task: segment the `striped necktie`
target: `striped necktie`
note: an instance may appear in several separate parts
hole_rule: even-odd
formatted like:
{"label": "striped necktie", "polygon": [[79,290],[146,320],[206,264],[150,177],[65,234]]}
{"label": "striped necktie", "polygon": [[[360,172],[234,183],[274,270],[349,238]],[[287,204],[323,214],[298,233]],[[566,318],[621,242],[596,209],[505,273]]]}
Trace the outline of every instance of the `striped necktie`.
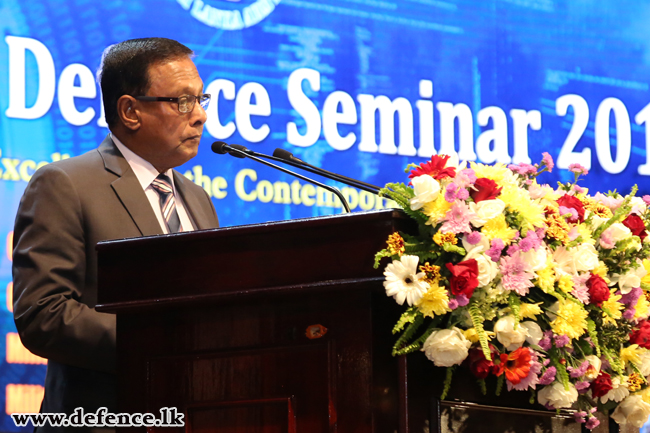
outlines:
{"label": "striped necktie", "polygon": [[180,231],[180,222],[176,207],[171,180],[166,174],[160,173],[157,177],[151,184],[155,191],[158,193],[163,217],[170,233],[175,233]]}

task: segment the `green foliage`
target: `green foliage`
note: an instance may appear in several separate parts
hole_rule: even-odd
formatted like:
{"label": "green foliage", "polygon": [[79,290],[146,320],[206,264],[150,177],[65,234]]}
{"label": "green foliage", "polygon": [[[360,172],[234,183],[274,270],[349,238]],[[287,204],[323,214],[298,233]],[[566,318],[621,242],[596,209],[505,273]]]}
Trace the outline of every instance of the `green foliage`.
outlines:
{"label": "green foliage", "polygon": [[588,328],[588,333],[596,351],[596,354],[599,358],[601,355],[601,350],[598,335],[596,331],[596,325],[594,321],[590,318],[588,318],[587,321]]}
{"label": "green foliage", "polygon": [[414,197],[414,192],[412,188],[400,183],[388,183],[385,187],[380,189],[379,196],[387,196],[396,202],[404,211],[408,215],[420,224],[424,224],[428,221],[428,217],[421,212],[412,210],[409,203],[410,199]]}
{"label": "green foliage", "polygon": [[374,269],[378,269],[381,259],[387,257],[391,257],[392,259],[392,254],[390,253],[388,249],[384,249],[376,253],[374,263]]}
{"label": "green foliage", "polygon": [[394,327],[391,333],[395,334],[403,330],[406,324],[414,322],[416,317],[421,314],[416,307],[410,307],[403,313],[398,321]]}
{"label": "green foliage", "polygon": [[488,340],[483,325],[484,318],[477,304],[473,302],[469,307],[469,313],[474,327],[477,333],[482,350],[484,355],[487,360],[491,360],[492,358],[491,352],[489,346]]}
{"label": "green foliage", "polygon": [[519,324],[520,318],[520,312],[521,302],[519,297],[516,292],[510,291],[508,298],[508,303],[510,307],[512,313],[515,319],[515,326]]}
{"label": "green foliage", "polygon": [[413,320],[403,332],[401,336],[398,339],[393,347],[393,351],[392,352],[393,356],[397,356],[398,352],[408,345],[408,342],[424,322],[424,316],[418,311]]}
{"label": "green foliage", "polygon": [[447,367],[446,371],[446,375],[443,388],[443,391],[441,395],[440,399],[443,400],[445,399],[450,389],[453,376],[453,373],[455,369],[455,365],[451,367]]}
{"label": "green foliage", "polygon": [[477,379],[477,383],[482,394],[484,395],[488,394],[487,393],[486,383],[484,379]]}
{"label": "green foliage", "polygon": [[505,374],[501,374],[497,379],[497,381],[495,393],[496,396],[500,396],[501,391],[502,391],[505,379]]}

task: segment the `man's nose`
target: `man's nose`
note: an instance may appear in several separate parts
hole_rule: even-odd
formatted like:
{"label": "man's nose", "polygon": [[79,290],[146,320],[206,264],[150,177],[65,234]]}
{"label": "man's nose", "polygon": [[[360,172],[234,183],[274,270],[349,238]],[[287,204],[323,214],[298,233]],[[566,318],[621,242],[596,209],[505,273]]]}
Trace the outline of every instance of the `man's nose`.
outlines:
{"label": "man's nose", "polygon": [[191,114],[192,118],[191,117],[192,125],[200,125],[204,124],[207,120],[207,115],[206,111],[197,101]]}

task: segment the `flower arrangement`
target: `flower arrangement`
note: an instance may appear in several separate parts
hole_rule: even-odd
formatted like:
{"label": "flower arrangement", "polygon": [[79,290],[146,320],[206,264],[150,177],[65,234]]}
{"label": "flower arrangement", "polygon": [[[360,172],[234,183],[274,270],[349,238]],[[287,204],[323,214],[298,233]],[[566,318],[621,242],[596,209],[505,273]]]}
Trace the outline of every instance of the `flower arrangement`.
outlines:
{"label": "flower arrangement", "polygon": [[588,189],[578,186],[578,179],[588,171],[576,163],[569,166],[575,181],[559,184],[557,189],[538,183],[538,176],[555,168],[551,156],[545,152],[540,164],[486,165],[475,162],[459,164],[456,157],[434,155],[429,162],[408,166],[410,183],[387,184],[381,193],[397,202],[418,225],[418,235],[394,232],[388,239],[386,248],[376,254],[375,267],[385,258],[392,260],[384,268],[386,294],[407,307],[392,331],[399,335],[392,352],[395,356],[422,350],[435,366],[448,368],[442,398],[449,392],[455,368],[463,363],[486,394],[486,377],[497,376],[495,393],[499,396],[505,382],[507,390],[529,391],[531,403],[535,400],[549,409],[573,408],[576,420],[592,430],[600,423],[594,414],[597,410],[609,415],[619,423],[641,427],[650,414],[650,301],[650,236],[650,196],[635,197],[636,187],[625,197],[616,192],[589,194]]}

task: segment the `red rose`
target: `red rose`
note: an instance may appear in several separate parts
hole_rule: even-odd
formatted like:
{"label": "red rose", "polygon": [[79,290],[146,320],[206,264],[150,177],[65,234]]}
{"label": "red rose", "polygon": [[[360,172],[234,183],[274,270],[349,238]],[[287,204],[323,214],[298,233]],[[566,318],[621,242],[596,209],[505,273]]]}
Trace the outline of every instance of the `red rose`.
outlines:
{"label": "red rose", "polygon": [[634,329],[629,336],[631,344],[637,344],[641,347],[648,349],[650,349],[650,322],[644,320],[637,325],[639,329]]}
{"label": "red rose", "polygon": [[411,171],[408,177],[411,179],[423,175],[429,175],[435,179],[439,180],[448,177],[456,177],[456,169],[453,167],[445,167],[446,164],[449,157],[448,155],[438,156],[440,155],[433,155],[430,162],[421,163],[418,168]]}
{"label": "red rose", "polygon": [[634,214],[631,214],[626,217],[626,219],[622,221],[623,225],[629,228],[633,235],[639,236],[642,242],[647,236],[646,228],[642,219],[638,215]]}
{"label": "red rose", "polygon": [[501,192],[502,188],[498,187],[497,183],[493,180],[488,178],[478,178],[473,185],[474,189],[470,189],[470,195],[476,204],[485,200],[491,200],[496,198]]}
{"label": "red rose", "polygon": [[491,360],[486,359],[481,347],[475,347],[470,349],[468,357],[469,367],[474,376],[480,379],[485,379],[493,370],[495,366],[493,362],[497,350],[494,346],[490,345],[489,346],[491,353]]}
{"label": "red rose", "polygon": [[592,395],[595,398],[601,397],[607,394],[611,390],[613,389],[612,385],[611,376],[606,373],[601,371],[598,377],[591,383]]}
{"label": "red rose", "polygon": [[585,210],[583,205],[581,201],[575,197],[567,194],[565,194],[557,200],[558,204],[567,208],[576,210],[578,214],[578,219],[580,223],[584,222],[584,218]]}
{"label": "red rose", "polygon": [[590,297],[590,303],[596,305],[600,307],[604,301],[608,300],[610,296],[610,291],[608,286],[604,279],[597,275],[591,274],[590,278],[586,281],[586,285],[588,289]]}
{"label": "red rose", "polygon": [[478,285],[478,265],[475,259],[471,259],[459,263],[455,265],[446,262],[446,266],[452,275],[450,279],[450,287],[452,294],[457,296],[461,294],[465,295],[469,299],[472,295],[474,290]]}

